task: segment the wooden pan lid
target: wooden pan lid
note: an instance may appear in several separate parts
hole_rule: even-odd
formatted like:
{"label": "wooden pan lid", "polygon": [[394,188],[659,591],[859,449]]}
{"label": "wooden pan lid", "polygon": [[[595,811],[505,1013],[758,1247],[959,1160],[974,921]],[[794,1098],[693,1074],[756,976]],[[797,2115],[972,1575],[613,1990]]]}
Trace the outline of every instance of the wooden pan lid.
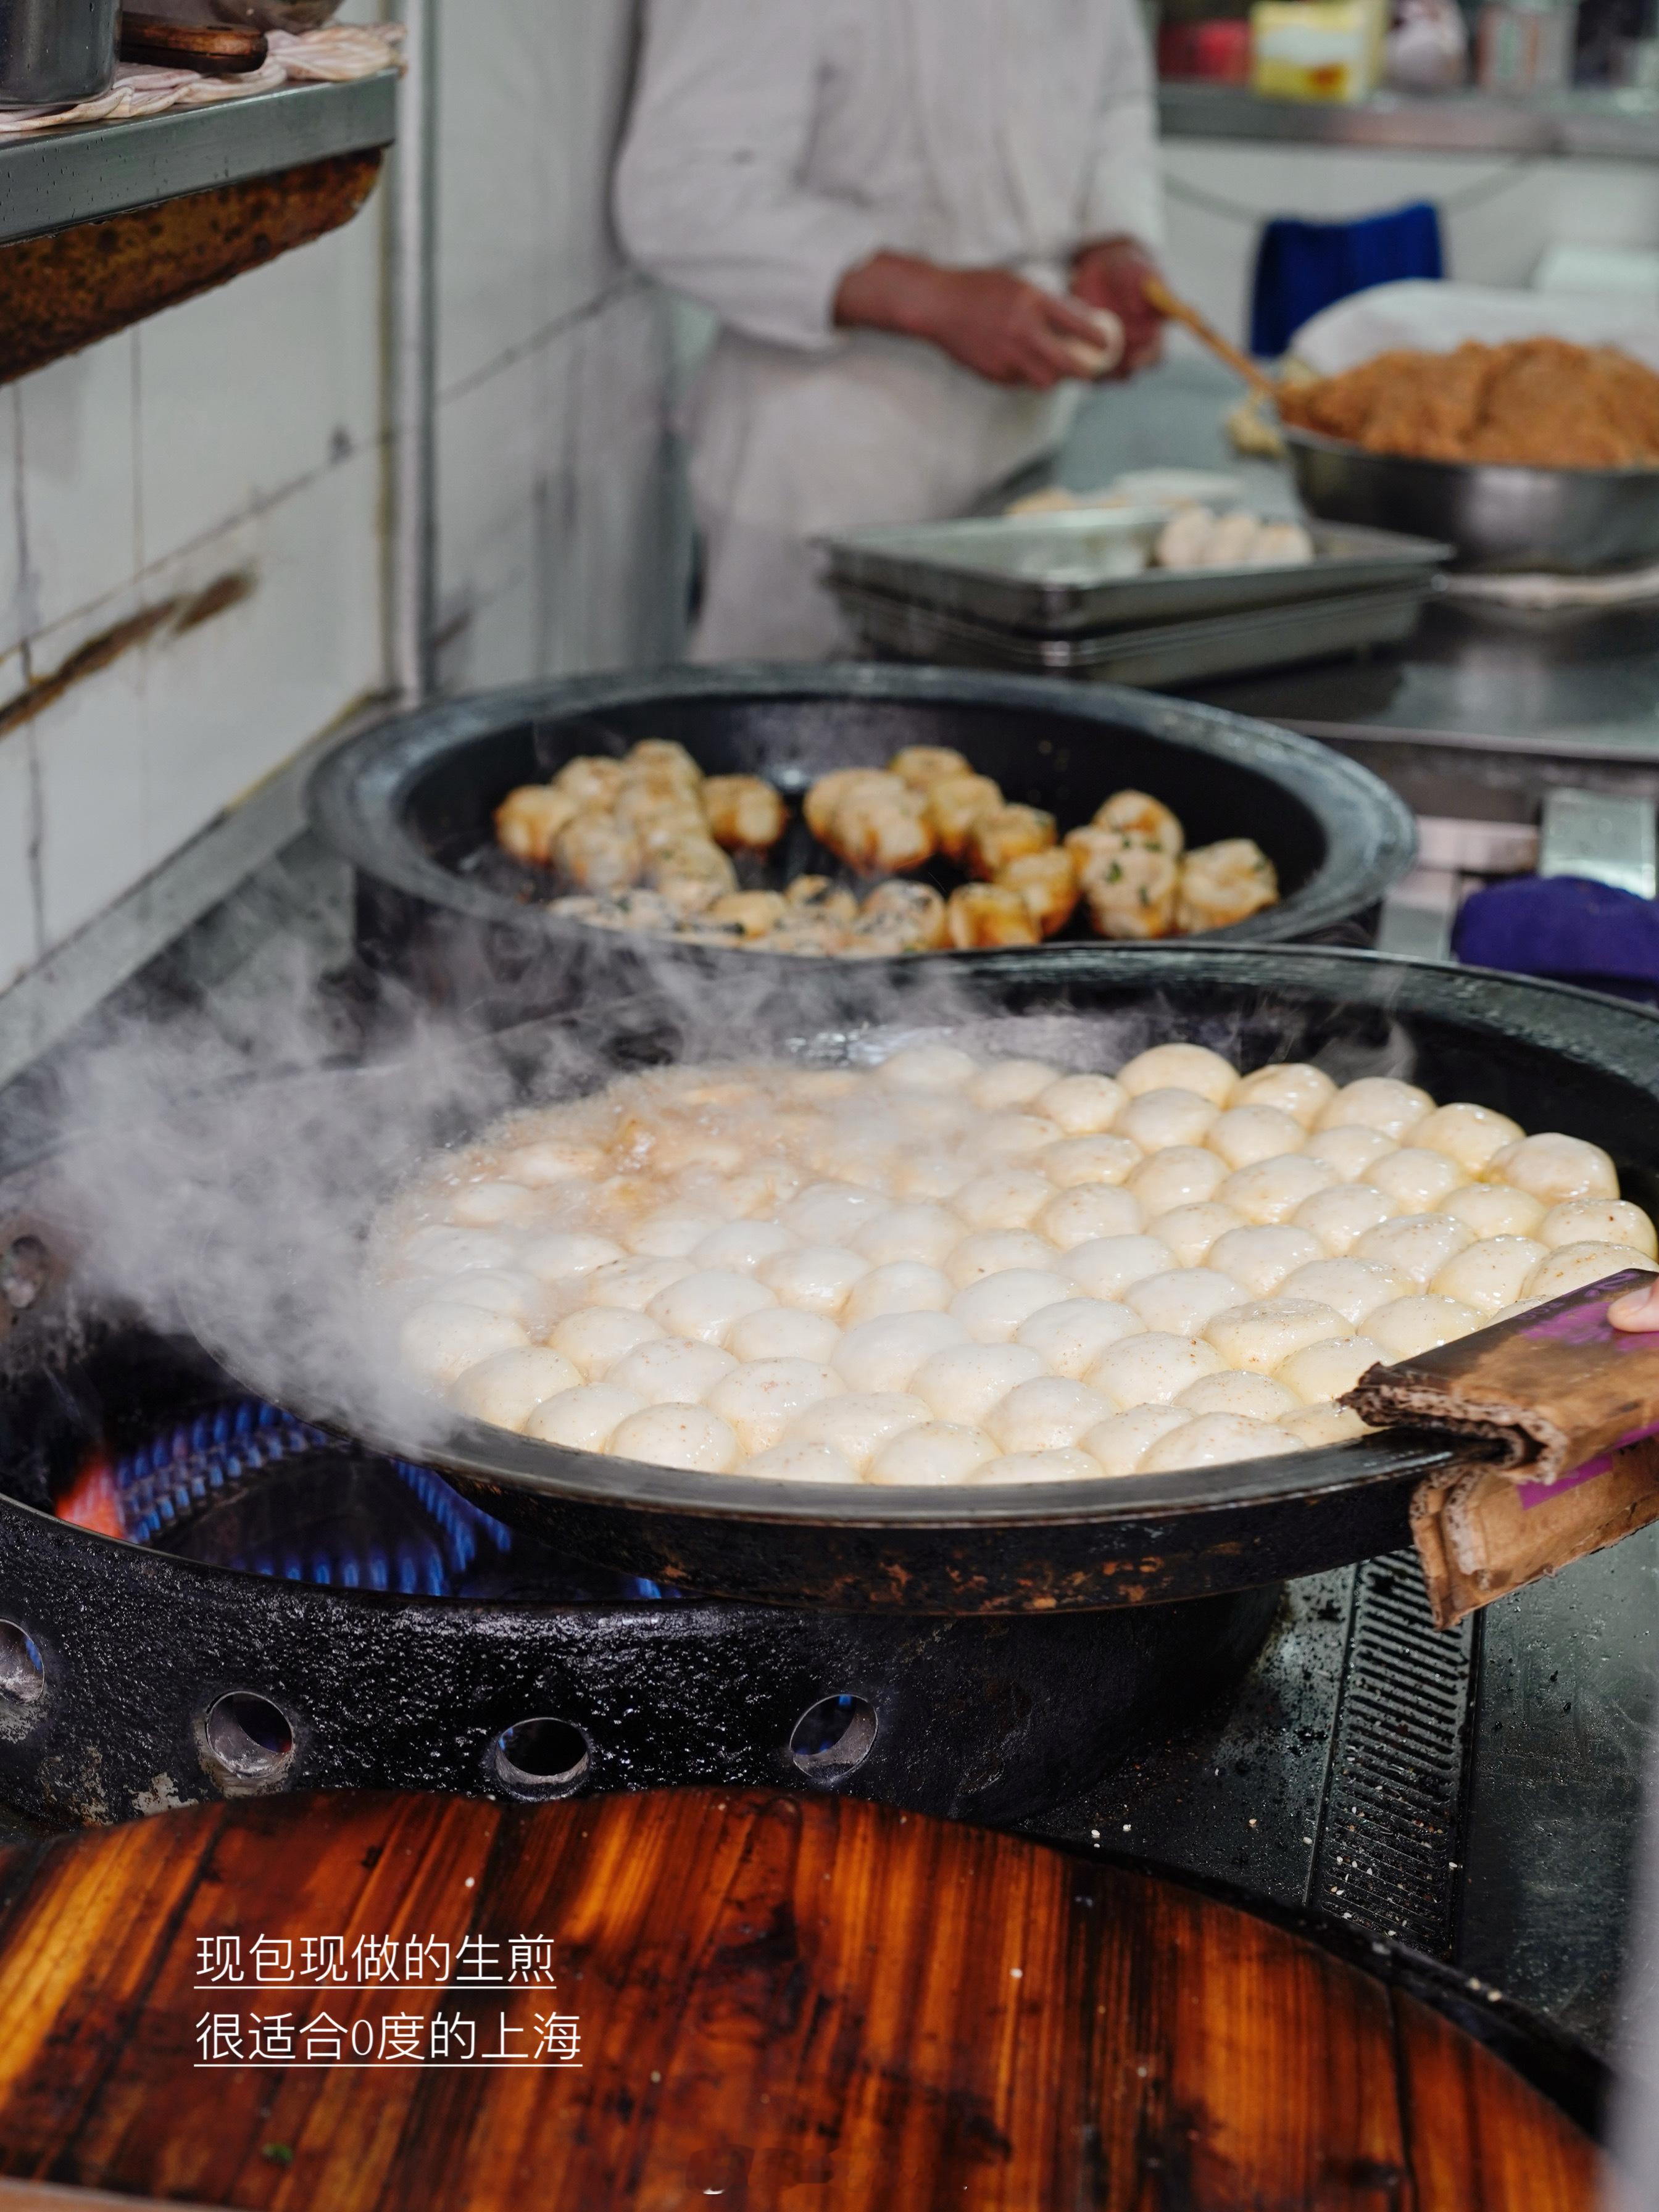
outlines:
{"label": "wooden pan lid", "polygon": [[[14,1850],[0,1860],[0,2171],[204,2205],[325,2206],[334,2212],[526,2212],[526,2208],[742,2207],[748,2212],[895,2212],[898,2207],[1163,2209],[1577,2212],[1595,2203],[1597,2154],[1552,2105],[1438,2014],[1296,1936],[1182,1887],[1011,1838],[844,1800],[699,1790],[528,1806],[357,1793],[243,1801]],[[344,2039],[366,2021],[373,2063],[238,2064],[226,2052],[233,2020],[246,2058],[258,2017],[275,2045],[325,2017]],[[434,2021],[471,2021],[477,2057],[431,2062]],[[398,1940],[392,1979],[354,1987],[384,1960],[359,1938]],[[390,2020],[423,2056],[380,2066]],[[513,1944],[548,1936],[552,1965],[528,1948],[513,1980]],[[254,1987],[256,1942],[265,1969],[298,1980]],[[457,1974],[494,1967],[507,1985],[480,1987]],[[318,1982],[326,1956],[344,1978]]]}

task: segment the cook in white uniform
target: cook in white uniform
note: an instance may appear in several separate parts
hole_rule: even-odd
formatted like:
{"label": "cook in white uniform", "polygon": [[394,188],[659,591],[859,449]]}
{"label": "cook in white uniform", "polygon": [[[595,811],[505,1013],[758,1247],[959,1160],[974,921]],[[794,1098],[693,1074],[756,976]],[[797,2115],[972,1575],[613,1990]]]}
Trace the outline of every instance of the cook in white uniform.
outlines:
{"label": "cook in white uniform", "polygon": [[1101,328],[1089,309],[1113,310],[1127,329],[1122,374],[1156,358],[1159,328],[1140,291],[1162,234],[1150,63],[1135,0],[653,0],[640,86],[616,180],[617,224],[632,258],[659,281],[716,310],[722,331],[690,405],[691,483],[706,562],[697,658],[817,657],[844,642],[833,601],[818,587],[810,537],[845,526],[951,516],[1058,443],[1077,398],[1076,377],[1100,370]]}

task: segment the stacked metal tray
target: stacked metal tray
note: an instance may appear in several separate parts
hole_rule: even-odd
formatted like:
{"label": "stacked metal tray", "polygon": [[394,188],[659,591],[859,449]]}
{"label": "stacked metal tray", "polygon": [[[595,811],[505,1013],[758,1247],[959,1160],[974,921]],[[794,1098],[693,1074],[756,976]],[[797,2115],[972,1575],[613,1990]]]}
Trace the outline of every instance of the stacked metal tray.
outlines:
{"label": "stacked metal tray", "polygon": [[1334,656],[1401,641],[1412,633],[1425,599],[1452,551],[1442,544],[1358,526],[1310,523],[1316,556],[1312,562],[1176,570],[1144,566],[1166,510],[1121,508],[858,531],[821,540],[828,584],[866,648],[882,657],[1011,669],[1158,686]]}

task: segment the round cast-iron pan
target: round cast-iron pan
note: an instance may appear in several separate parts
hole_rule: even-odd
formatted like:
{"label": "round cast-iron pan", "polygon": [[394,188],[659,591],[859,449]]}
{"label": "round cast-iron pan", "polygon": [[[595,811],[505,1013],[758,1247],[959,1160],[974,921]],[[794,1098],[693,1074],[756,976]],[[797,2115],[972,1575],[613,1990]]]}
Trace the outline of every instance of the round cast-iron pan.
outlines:
{"label": "round cast-iron pan", "polygon": [[[303,1416],[434,1464],[487,1509],[578,1556],[714,1595],[787,1604],[947,1613],[1091,1608],[1194,1596],[1304,1575],[1393,1548],[1406,1540],[1410,1491],[1446,1454],[1430,1439],[1402,1432],[1229,1468],[1004,1489],[851,1489],[686,1473],[567,1450],[463,1419],[437,1442],[367,1427],[296,1362],[280,1328],[240,1336],[215,1292],[211,1253],[191,1295],[193,1325],[209,1350],[250,1387]],[[1211,1042],[1250,1068],[1273,1059],[1318,1059],[1340,1079],[1385,1072],[1419,1081],[1443,1102],[1468,1098],[1511,1114],[1531,1131],[1556,1128],[1599,1142],[1613,1155],[1628,1195],[1659,1212],[1659,1016],[1589,992],[1480,971],[1321,948],[1252,951],[1194,945],[1135,951],[1062,947],[954,963],[943,1012],[938,970],[861,1017],[846,994],[782,992],[732,1022],[719,1049],[678,1032],[653,1007],[611,1006],[597,1016],[605,1054],[624,1064],[805,1049],[832,1060],[919,1035],[953,1035],[979,1049],[1039,1054],[1074,1066],[1111,1070],[1148,1044],[1171,1038]],[[395,1073],[315,1077],[328,1118],[362,1121],[373,1105],[358,1085],[395,1080]],[[549,1023],[497,1041],[530,1059],[571,1026]]]}
{"label": "round cast-iron pan", "polygon": [[[1409,811],[1378,778],[1322,745],[1234,714],[1117,686],[1079,686],[983,672],[848,665],[690,668],[550,684],[484,694],[377,726],[331,756],[313,778],[308,799],[313,826],[356,871],[356,948],[373,970],[401,977],[423,1002],[461,1009],[492,1027],[579,1004],[593,989],[641,990],[680,978],[688,985],[782,963],[782,957],[629,937],[558,918],[542,903],[558,889],[546,872],[514,861],[495,845],[492,812],[516,785],[546,779],[578,753],[619,753],[647,735],[678,739],[709,773],[753,772],[775,782],[797,810],[783,843],[765,864],[743,863],[744,881],[779,884],[802,872],[842,872],[799,819],[799,802],[817,775],[845,765],[881,765],[907,744],[955,745],[1015,799],[1049,810],[1065,829],[1086,821],[1113,789],[1141,787],[1174,807],[1194,846],[1231,836],[1253,836],[1274,861],[1285,895],[1280,903],[1202,941],[1370,943],[1380,900],[1411,865],[1416,841]],[[924,872],[946,890],[961,878],[942,861]],[[923,954],[884,969],[961,957]],[[1091,944],[1085,917],[1073,927]]]}

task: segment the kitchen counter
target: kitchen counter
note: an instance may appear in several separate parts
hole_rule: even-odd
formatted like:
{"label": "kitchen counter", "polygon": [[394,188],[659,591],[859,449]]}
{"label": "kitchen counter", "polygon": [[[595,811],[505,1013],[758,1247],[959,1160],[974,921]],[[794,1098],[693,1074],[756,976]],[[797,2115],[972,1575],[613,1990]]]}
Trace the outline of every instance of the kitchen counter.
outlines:
{"label": "kitchen counter", "polygon": [[1262,99],[1243,87],[1171,81],[1159,88],[1160,125],[1165,137],[1249,140],[1441,153],[1583,157],[1602,160],[1659,161],[1659,95],[1643,91],[1585,89],[1522,101],[1473,92],[1416,96],[1382,92],[1355,106]]}

